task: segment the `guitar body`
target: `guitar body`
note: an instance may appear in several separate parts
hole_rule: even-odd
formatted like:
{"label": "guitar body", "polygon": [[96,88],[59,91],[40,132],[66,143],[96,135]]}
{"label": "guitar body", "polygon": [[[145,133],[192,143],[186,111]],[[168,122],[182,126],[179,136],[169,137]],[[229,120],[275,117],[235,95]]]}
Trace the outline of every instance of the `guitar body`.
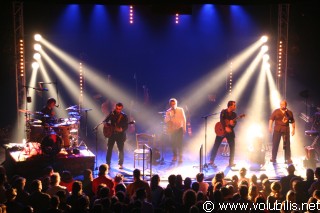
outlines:
{"label": "guitar body", "polygon": [[217,136],[224,136],[226,133],[224,128],[223,127],[223,126],[221,122],[217,122],[215,125],[215,132]]}
{"label": "guitar body", "polygon": [[103,129],[103,133],[106,138],[110,138],[114,131],[115,127],[113,126],[109,123],[105,123]]}
{"label": "guitar body", "polygon": [[[230,122],[231,121],[227,119],[225,120],[226,128],[224,128],[221,122],[217,122],[215,125],[215,131],[216,135],[222,137],[220,136],[224,136],[228,133],[231,133],[232,131],[231,127],[229,126]],[[245,114],[241,114],[240,116],[232,120],[235,122],[237,119],[245,117]],[[232,122],[231,124],[233,124]]]}

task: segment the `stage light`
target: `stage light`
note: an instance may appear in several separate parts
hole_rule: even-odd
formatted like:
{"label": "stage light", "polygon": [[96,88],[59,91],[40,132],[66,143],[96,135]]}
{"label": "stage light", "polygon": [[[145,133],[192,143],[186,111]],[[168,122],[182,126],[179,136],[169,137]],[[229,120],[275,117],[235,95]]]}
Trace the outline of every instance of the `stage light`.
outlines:
{"label": "stage light", "polygon": [[35,53],[33,56],[33,57],[35,60],[39,60],[41,57],[42,56],[38,53]]}
{"label": "stage light", "polygon": [[261,51],[266,52],[267,52],[269,48],[268,47],[267,45],[263,45],[261,48]]}
{"label": "stage light", "polygon": [[263,61],[268,61],[270,57],[268,54],[264,54],[263,57]]}
{"label": "stage light", "polygon": [[35,34],[34,37],[35,41],[41,41],[42,37],[40,34]]}
{"label": "stage light", "polygon": [[131,4],[130,9],[129,20],[130,24],[133,24],[133,7]]}
{"label": "stage light", "polygon": [[40,44],[36,43],[35,45],[34,43],[34,50],[38,51],[42,50],[40,49],[42,48]]}
{"label": "stage light", "polygon": [[33,62],[32,65],[33,70],[37,70],[39,67],[39,63],[37,62]]}
{"label": "stage light", "polygon": [[175,17],[175,23],[178,24],[179,22],[179,14],[177,13]]}
{"label": "stage light", "polygon": [[261,39],[262,42],[265,43],[268,41],[268,37],[266,36],[262,36]]}

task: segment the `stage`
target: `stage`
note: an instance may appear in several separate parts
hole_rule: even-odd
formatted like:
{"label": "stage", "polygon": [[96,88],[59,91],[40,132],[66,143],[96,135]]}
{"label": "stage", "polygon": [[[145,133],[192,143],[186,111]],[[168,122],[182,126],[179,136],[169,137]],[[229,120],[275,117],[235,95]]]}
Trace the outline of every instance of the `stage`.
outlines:
{"label": "stage", "polygon": [[[279,148],[278,160],[278,164],[273,164],[269,161],[271,153],[269,147],[265,150],[263,163],[256,163],[249,159],[241,159],[236,155],[235,159],[236,167],[228,167],[229,157],[224,154],[224,146],[222,145],[219,150],[218,154],[215,161],[217,168],[207,165],[209,161],[203,159],[202,170],[200,170],[199,156],[188,151],[184,151],[183,162],[171,161],[172,157],[170,147],[166,147],[161,158],[156,160],[152,165],[152,172],[149,167],[145,169],[145,176],[142,177],[146,180],[150,180],[150,174],[159,174],[162,186],[166,186],[169,174],[181,174],[183,178],[189,177],[195,181],[196,174],[201,171],[205,174],[205,181],[210,182],[217,172],[223,171],[225,175],[226,179],[230,179],[234,175],[239,175],[240,168],[245,167],[247,170],[247,178],[254,174],[258,177],[262,174],[266,174],[270,180],[278,180],[287,174],[286,170],[287,166],[282,159],[283,152]],[[51,165],[55,171],[61,172],[64,170],[69,170],[75,178],[81,180],[82,171],[88,168],[93,170],[95,178],[98,173],[97,168],[100,164],[105,163],[105,159],[106,149],[105,144],[100,144],[96,151],[94,146],[89,148],[80,146],[78,149],[80,154],[73,154],[70,149],[68,152],[63,149],[55,156],[49,156],[37,153],[26,153],[25,148],[21,143],[10,143],[3,145],[5,156],[3,164],[8,171],[9,177],[17,174],[25,177],[34,178],[39,177],[45,167]],[[131,182],[133,179],[132,174],[134,169],[133,164],[133,148],[130,141],[125,144],[125,157],[123,169],[118,169],[117,161],[118,159],[116,145],[114,148],[112,158],[112,163],[109,174],[112,178],[118,173],[124,174],[125,182]],[[296,170],[295,174],[300,176],[305,177],[304,156],[294,156],[292,159]],[[135,168],[139,168],[143,174],[142,161]],[[87,144],[95,144],[88,141]]]}
{"label": "stage", "polygon": [[61,172],[65,170],[69,170],[74,176],[81,175],[84,169],[89,169],[94,170],[95,156],[89,149],[83,148],[75,149],[76,151],[72,150],[74,149],[67,150],[63,148],[61,150],[58,154],[54,155],[48,155],[41,153],[41,150],[37,147],[38,143],[28,143],[25,145],[18,143],[10,143],[3,146],[5,150],[5,160],[3,164],[7,170],[8,176],[16,175],[20,175],[24,177],[31,178],[36,178],[41,176],[44,168],[48,166],[52,166],[55,171]]}

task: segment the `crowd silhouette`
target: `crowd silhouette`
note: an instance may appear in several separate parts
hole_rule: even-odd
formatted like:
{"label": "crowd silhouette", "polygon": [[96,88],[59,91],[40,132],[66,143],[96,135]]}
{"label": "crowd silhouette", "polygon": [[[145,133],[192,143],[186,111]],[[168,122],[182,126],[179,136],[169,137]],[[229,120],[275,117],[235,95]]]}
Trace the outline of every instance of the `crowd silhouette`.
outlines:
{"label": "crowd silhouette", "polygon": [[139,169],[133,170],[133,182],[124,182],[124,176],[119,173],[113,177],[109,177],[109,168],[107,164],[100,164],[98,176],[94,178],[92,170],[86,169],[83,173],[81,180],[76,180],[69,171],[56,172],[51,166],[46,168],[42,176],[36,179],[27,179],[16,174],[8,178],[4,167],[0,166],[0,213],[92,213],[161,212],[165,213],[190,212],[194,213],[199,212],[319,212],[320,186],[320,168],[306,170],[306,179],[295,175],[295,168],[292,164],[287,167],[288,174],[279,180],[270,180],[266,174],[261,174],[259,178],[254,174],[248,178],[246,168],[241,168],[239,174],[227,179],[223,172],[217,172],[211,182],[204,181],[204,173],[199,173],[192,177],[183,177],[179,174],[172,174],[167,177],[168,184],[165,188],[160,185],[160,176],[155,174],[150,178],[150,182],[143,180]]}

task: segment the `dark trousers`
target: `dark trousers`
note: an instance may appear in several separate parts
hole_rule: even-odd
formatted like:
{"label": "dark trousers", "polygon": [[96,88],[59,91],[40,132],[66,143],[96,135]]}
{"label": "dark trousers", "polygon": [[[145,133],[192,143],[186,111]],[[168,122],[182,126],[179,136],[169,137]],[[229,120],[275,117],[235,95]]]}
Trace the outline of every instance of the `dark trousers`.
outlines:
{"label": "dark trousers", "polygon": [[[229,165],[234,164],[235,146],[235,138],[232,136],[226,136],[227,141],[229,145],[230,151]],[[222,141],[224,138],[225,137],[216,136],[216,137],[213,148],[211,152],[211,155],[210,160],[213,161],[214,161],[218,151],[219,147],[220,146]]]}
{"label": "dark trousers", "polygon": [[283,146],[285,157],[285,161],[290,160],[291,160],[291,156],[290,139],[290,132],[282,132],[274,131],[273,134],[272,143],[273,141],[272,152],[272,159],[274,162],[277,158],[277,155],[280,142],[282,136],[283,142]]}
{"label": "dark trousers", "polygon": [[178,130],[174,131],[171,135],[171,140],[173,156],[176,157],[179,155],[179,159],[182,159],[182,150],[183,134],[183,128],[179,128]]}
{"label": "dark trousers", "polygon": [[115,143],[117,143],[118,153],[118,165],[122,165],[124,161],[124,145],[125,139],[126,141],[125,135],[121,134],[113,134],[108,140],[107,149],[106,162],[109,166],[111,165],[111,161],[113,148]]}

